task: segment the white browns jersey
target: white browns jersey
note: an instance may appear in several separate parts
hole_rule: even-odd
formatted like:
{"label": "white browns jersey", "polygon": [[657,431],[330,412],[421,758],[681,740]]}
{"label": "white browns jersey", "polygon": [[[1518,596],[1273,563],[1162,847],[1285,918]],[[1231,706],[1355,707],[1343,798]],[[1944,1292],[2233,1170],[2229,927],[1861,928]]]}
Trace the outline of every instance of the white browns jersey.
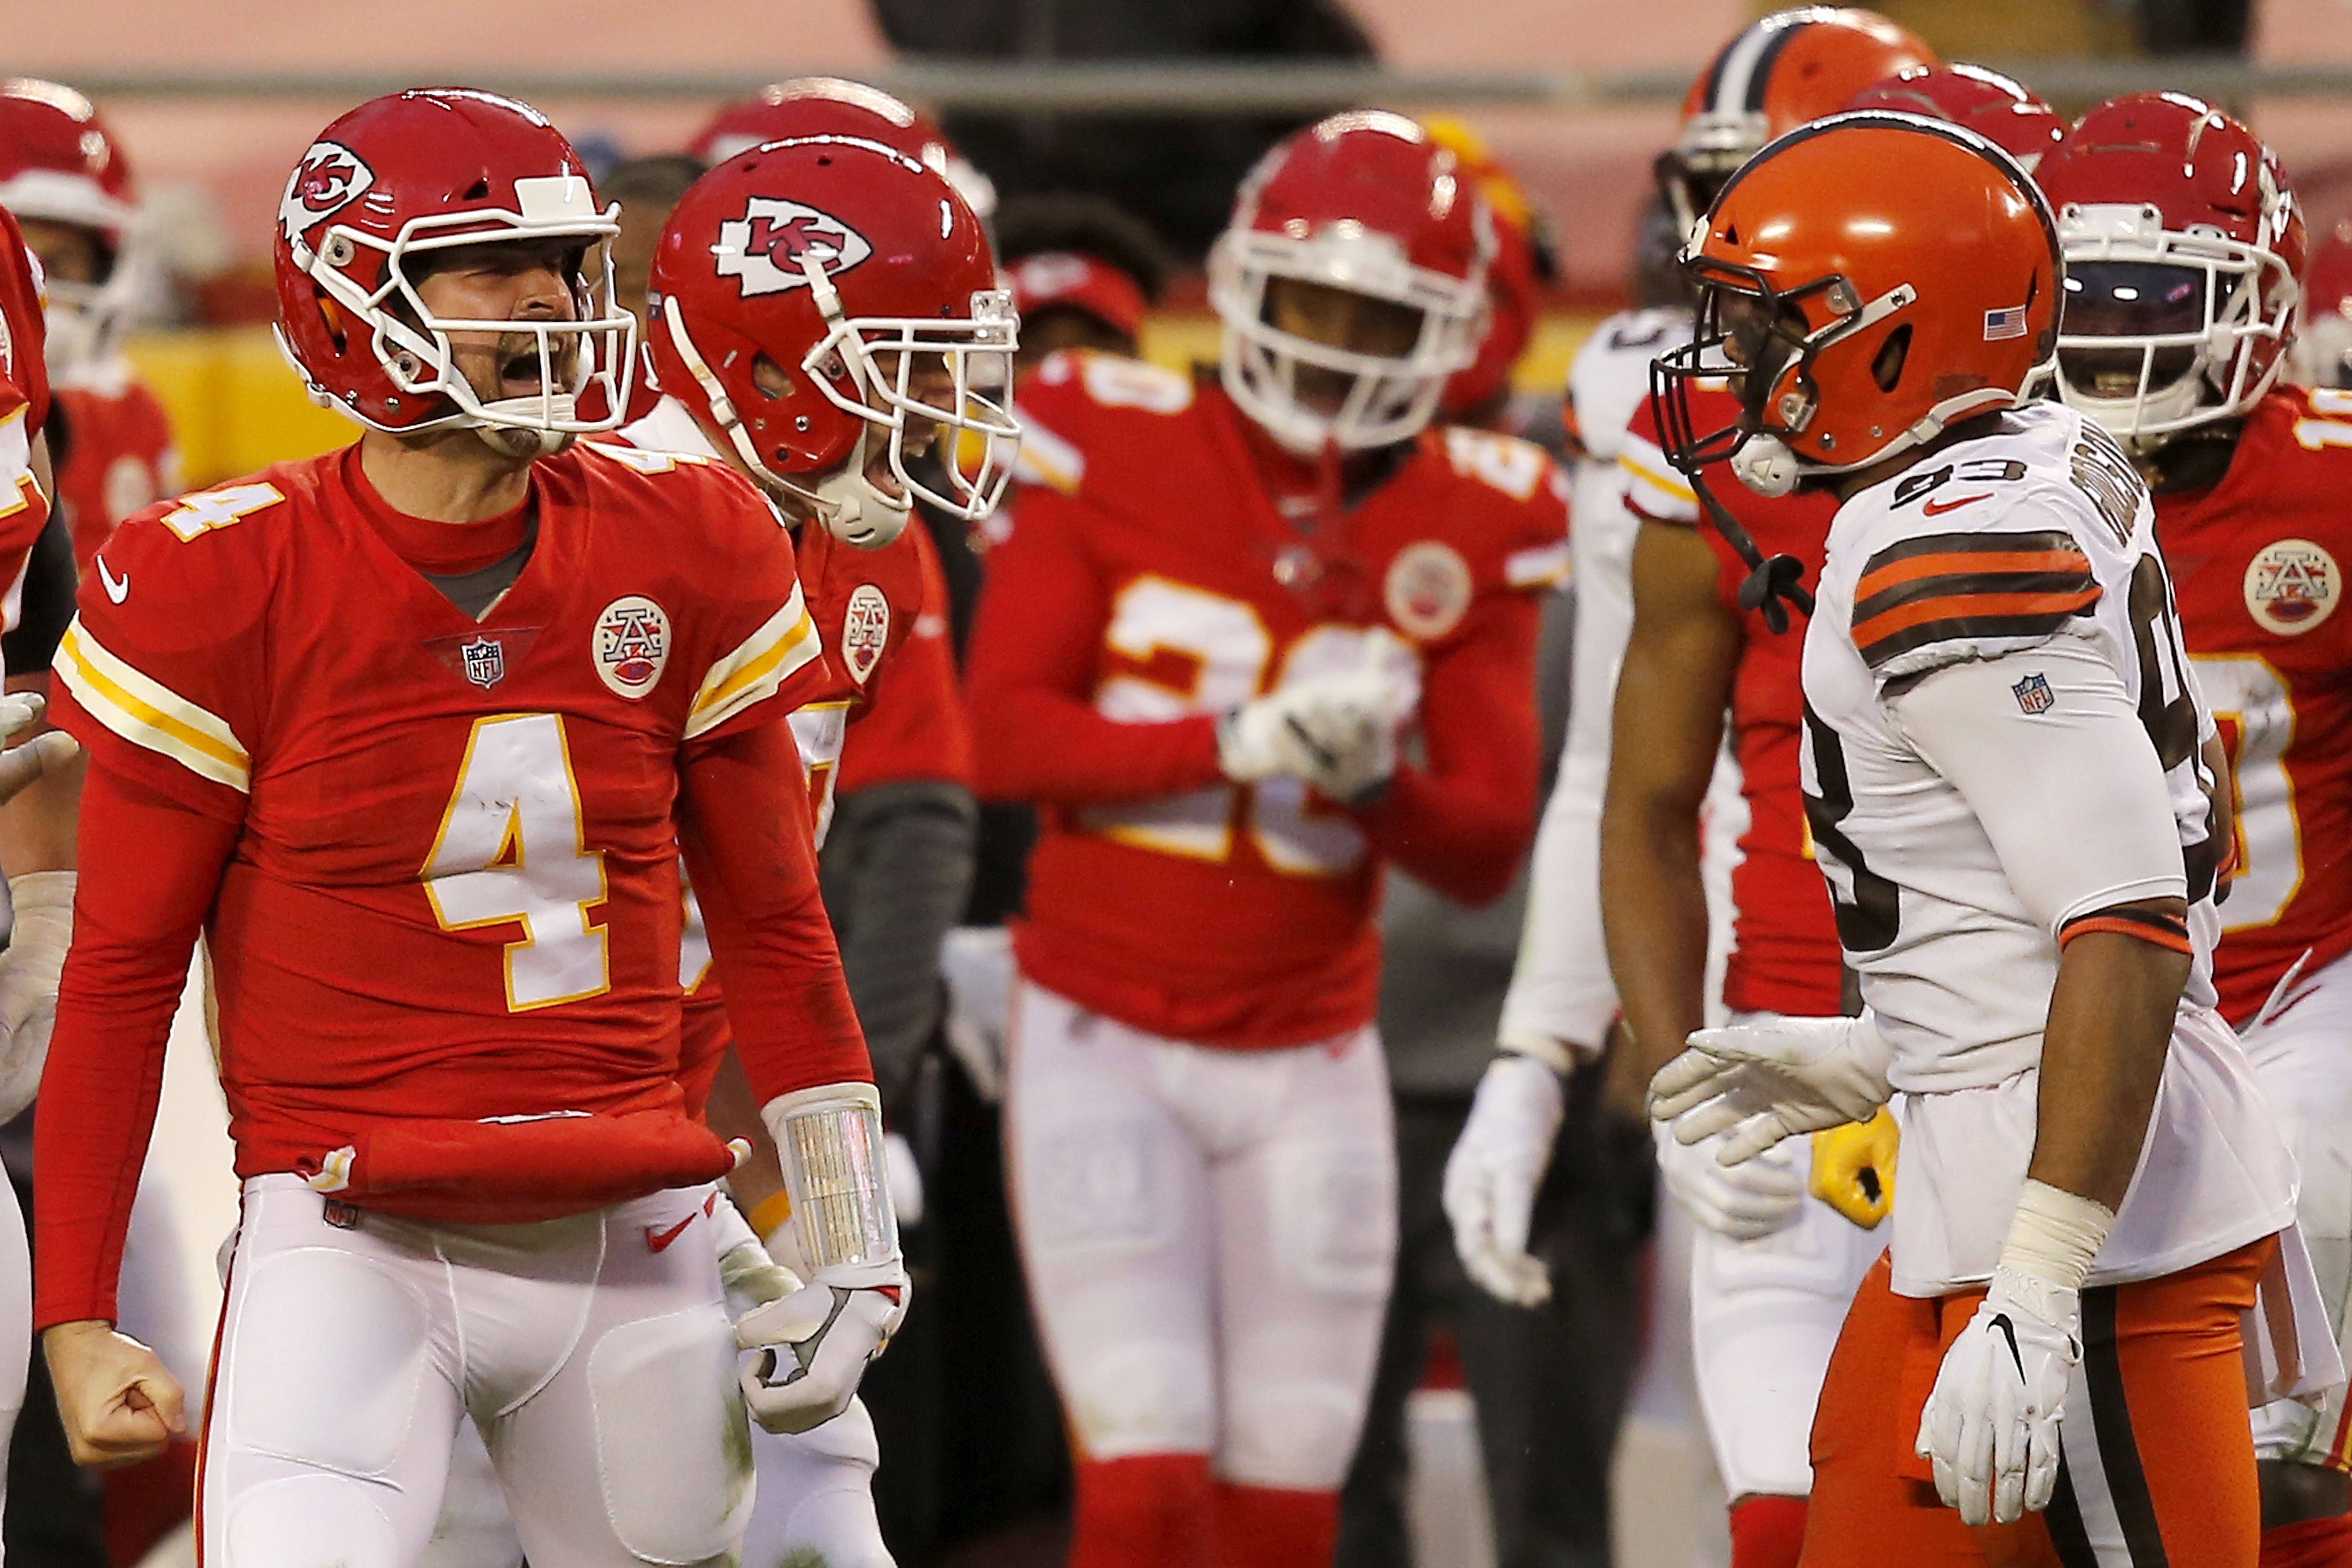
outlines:
{"label": "white browns jersey", "polygon": [[[2042,1037],[2067,925],[2136,900],[2186,897],[2194,962],[2140,1173],[2091,1278],[2101,1283],[2168,1272],[2274,1231],[2291,1219],[2293,1173],[2242,1053],[2211,1008],[2213,840],[2200,746],[2214,731],[2191,676],[2145,488],[2111,437],[2061,405],[2038,403],[2010,412],[1995,434],[1951,447],[1847,500],[1837,514],[1804,650],[1806,810],[1848,962],[1894,1054],[1891,1081],[1907,1099],[1894,1248],[1896,1289],[1925,1296],[1990,1276],[2031,1156]],[[2033,787],[2063,754],[2064,789]]]}

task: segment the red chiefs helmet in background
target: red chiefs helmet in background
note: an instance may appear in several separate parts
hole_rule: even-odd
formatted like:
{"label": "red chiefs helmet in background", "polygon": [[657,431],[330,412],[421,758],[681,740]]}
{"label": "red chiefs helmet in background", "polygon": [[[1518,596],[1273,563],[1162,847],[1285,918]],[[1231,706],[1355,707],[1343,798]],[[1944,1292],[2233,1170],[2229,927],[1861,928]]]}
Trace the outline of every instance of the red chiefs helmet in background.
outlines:
{"label": "red chiefs helmet in background", "polygon": [[1524,187],[1473,129],[1450,116],[1432,115],[1422,121],[1433,139],[1456,155],[1461,174],[1474,184],[1486,200],[1496,225],[1496,250],[1489,268],[1490,320],[1475,361],[1449,380],[1439,404],[1439,417],[1449,419],[1474,417],[1489,409],[1507,390],[1513,370],[1530,344],[1540,311],[1543,291],[1558,279],[1557,250],[1546,216],[1534,205]]}
{"label": "red chiefs helmet in background", "polygon": [[1658,159],[1655,174],[1681,233],[1686,236],[1732,174],[1766,143],[1799,126],[1839,111],[1853,95],[1870,85],[1910,68],[1940,64],[1933,49],[1909,30],[1868,10],[1808,5],[1779,12],[1753,23],[1723,47],[1686,95],[1677,144]]}
{"label": "red chiefs helmet in background", "polygon": [[2036,176],[2056,211],[2066,258],[2065,299],[2053,375],[2060,396],[2120,437],[2147,449],[2179,431],[2242,415],[2269,389],[2282,372],[2293,330],[2306,245],[2304,220],[2277,159],[2246,126],[2197,99],[2172,92],[2117,98],[2089,111],[2042,162]]}
{"label": "red chiefs helmet in background", "polygon": [[142,281],[143,258],[137,224],[137,200],[131,173],[120,147],[88,99],[70,88],[37,79],[20,78],[0,82],[0,205],[22,219],[86,229],[96,242],[100,270],[95,281],[80,281],[51,274],[47,280],[47,365],[54,377],[111,357],[129,321]]}
{"label": "red chiefs helmet in background", "polygon": [[[764,484],[803,500],[830,531],[857,547],[877,548],[898,537],[916,497],[971,521],[991,511],[1016,456],[1020,430],[1003,405],[1018,322],[979,219],[943,176],[889,147],[857,137],[821,136],[764,143],[731,157],[701,178],[673,211],[652,266],[649,335],[659,383],[726,440]],[[888,468],[904,492],[892,495],[866,478],[872,441],[887,434]],[[909,430],[933,436],[936,465],[910,465]]]}
{"label": "red chiefs helmet in background", "polygon": [[[1429,424],[1447,381],[1475,360],[1487,315],[1487,270],[1496,246],[1492,214],[1454,155],[1408,117],[1375,110],[1350,110],[1329,117],[1277,144],[1244,180],[1230,226],[1213,246],[1208,260],[1210,300],[1223,324],[1223,383],[1238,405],[1286,448],[1302,455],[1368,449],[1410,438]],[[1419,312],[1418,338],[1411,349],[1393,357],[1350,351],[1283,331],[1267,320],[1268,285],[1274,279],[1293,279],[1398,304]],[[1296,381],[1302,365],[1353,378],[1338,410],[1325,413],[1300,398]]]}
{"label": "red chiefs helmet in background", "polygon": [[708,163],[715,164],[761,142],[830,134],[863,137],[899,152],[946,177],[984,224],[992,216],[998,198],[990,178],[961,155],[930,117],[880,89],[845,79],[815,75],[772,84],[750,99],[724,106],[688,144],[688,152]]}
{"label": "red chiefs helmet in background", "polygon": [[[592,289],[583,262],[590,248],[604,249],[617,227],[613,209],[599,209],[586,171],[568,141],[534,109],[513,100],[471,89],[409,89],[369,101],[331,124],[299,161],[280,201],[274,258],[279,305],[278,342],[317,400],[373,428],[402,432],[471,426],[512,454],[557,451],[571,434],[613,428],[626,405],[636,322],[614,301],[608,256]],[[478,321],[436,318],[419,296],[411,267],[438,251],[490,241],[577,240],[568,263],[575,319]],[[494,333],[535,339],[539,391],[485,402],[454,363],[451,332]],[[580,414],[579,395],[593,383],[601,416]]]}
{"label": "red chiefs helmet in background", "polygon": [[2014,79],[1979,66],[1910,67],[1865,89],[1843,106],[1850,110],[1887,110],[1946,120],[1977,132],[2014,156],[2030,174],[2065,134],[2065,121],[2048,105]]}
{"label": "red chiefs helmet in background", "polygon": [[2352,220],[2343,220],[2314,247],[2303,284],[2300,324],[2295,341],[2297,380],[2307,386],[2352,387]]}

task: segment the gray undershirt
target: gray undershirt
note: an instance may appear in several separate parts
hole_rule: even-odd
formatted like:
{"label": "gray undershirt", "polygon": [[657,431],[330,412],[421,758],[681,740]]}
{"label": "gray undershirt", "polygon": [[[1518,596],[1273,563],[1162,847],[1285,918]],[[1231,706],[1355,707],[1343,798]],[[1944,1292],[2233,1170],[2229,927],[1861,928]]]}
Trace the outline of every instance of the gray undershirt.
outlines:
{"label": "gray undershirt", "polygon": [[450,574],[419,574],[462,612],[478,623],[519,578],[535,549],[538,527],[535,516],[527,523],[521,542],[511,552],[488,566],[471,572]]}

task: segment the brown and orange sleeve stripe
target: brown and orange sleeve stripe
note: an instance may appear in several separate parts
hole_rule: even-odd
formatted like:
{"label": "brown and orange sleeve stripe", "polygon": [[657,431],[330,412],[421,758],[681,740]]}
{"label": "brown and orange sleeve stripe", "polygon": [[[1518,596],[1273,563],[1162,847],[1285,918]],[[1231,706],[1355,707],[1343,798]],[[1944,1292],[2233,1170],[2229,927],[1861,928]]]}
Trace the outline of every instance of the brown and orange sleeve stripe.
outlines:
{"label": "brown and orange sleeve stripe", "polygon": [[2185,917],[2142,908],[2125,907],[2091,912],[2066,922],[2058,931],[2058,943],[2062,950],[2076,937],[2099,931],[2130,936],[2180,953],[2193,955],[2194,947]]}
{"label": "brown and orange sleeve stripe", "polygon": [[1905,653],[1946,639],[2048,637],[2072,617],[2089,614],[2102,594],[2085,554],[2071,535],[2062,531],[1930,534],[1904,541],[1872,556],[1855,590],[1853,640],[1865,661],[1874,668]]}

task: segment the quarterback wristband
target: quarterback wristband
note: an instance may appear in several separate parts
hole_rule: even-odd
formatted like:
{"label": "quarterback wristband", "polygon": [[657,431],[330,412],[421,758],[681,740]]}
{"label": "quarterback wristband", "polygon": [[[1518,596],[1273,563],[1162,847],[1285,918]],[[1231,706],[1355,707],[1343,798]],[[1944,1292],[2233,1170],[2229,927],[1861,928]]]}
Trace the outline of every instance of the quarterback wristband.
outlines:
{"label": "quarterback wristband", "polygon": [[2073,1292],[2081,1289],[2116,1215],[2104,1205],[2036,1180],[2028,1180],[2021,1193],[2000,1258],[1999,1269]]}
{"label": "quarterback wristband", "polygon": [[813,1272],[894,1262],[901,1256],[898,1226],[887,1187],[878,1090],[871,1083],[849,1082],[797,1091],[769,1101],[761,1115],[776,1143],[803,1255]]}

